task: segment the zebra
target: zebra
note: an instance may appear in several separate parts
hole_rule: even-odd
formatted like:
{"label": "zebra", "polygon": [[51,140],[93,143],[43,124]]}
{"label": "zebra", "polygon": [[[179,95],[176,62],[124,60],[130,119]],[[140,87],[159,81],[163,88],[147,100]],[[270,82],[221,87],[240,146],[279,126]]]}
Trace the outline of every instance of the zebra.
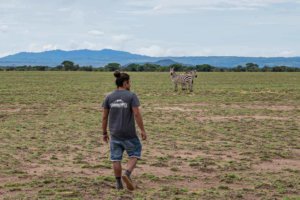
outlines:
{"label": "zebra", "polygon": [[180,84],[183,91],[184,90],[186,89],[186,86],[189,86],[189,91],[192,92],[193,92],[193,81],[194,77],[198,77],[197,76],[196,72],[191,72],[181,75],[176,74],[176,71],[175,73],[174,68],[170,68],[170,75],[171,79],[174,84],[174,91],[177,91],[178,89],[178,84]]}
{"label": "zebra", "polygon": [[192,81],[190,86],[192,89],[193,92],[193,88],[194,78],[197,78],[197,70],[192,70],[185,73],[188,74],[192,76]]}

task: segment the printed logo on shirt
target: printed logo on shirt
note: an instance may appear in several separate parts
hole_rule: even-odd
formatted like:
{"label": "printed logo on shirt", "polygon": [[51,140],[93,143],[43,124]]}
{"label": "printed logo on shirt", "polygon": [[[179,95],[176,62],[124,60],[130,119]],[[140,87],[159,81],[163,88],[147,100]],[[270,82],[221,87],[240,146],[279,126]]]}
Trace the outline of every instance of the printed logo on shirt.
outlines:
{"label": "printed logo on shirt", "polygon": [[110,104],[110,107],[113,108],[127,108],[128,107],[127,103],[122,100],[123,99],[119,99]]}

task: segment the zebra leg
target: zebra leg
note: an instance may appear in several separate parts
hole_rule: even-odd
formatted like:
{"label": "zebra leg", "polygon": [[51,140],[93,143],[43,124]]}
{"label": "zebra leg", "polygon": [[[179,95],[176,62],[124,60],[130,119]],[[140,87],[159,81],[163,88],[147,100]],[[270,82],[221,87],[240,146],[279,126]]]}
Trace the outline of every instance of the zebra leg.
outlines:
{"label": "zebra leg", "polygon": [[192,92],[193,92],[193,83],[191,81],[189,84],[189,91]]}
{"label": "zebra leg", "polygon": [[175,85],[174,89],[175,93],[178,89],[178,87],[177,83],[174,83],[174,87]]}
{"label": "zebra leg", "polygon": [[184,85],[184,88],[187,92],[188,90],[188,84],[186,82]]}
{"label": "zebra leg", "polygon": [[184,83],[181,83],[181,86],[182,90],[186,90],[186,87]]}

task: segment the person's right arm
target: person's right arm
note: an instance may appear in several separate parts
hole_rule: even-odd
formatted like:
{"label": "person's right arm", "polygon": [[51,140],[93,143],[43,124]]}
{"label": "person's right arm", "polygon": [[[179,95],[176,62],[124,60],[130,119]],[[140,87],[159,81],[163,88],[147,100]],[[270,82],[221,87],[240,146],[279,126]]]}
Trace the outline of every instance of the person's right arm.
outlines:
{"label": "person's right arm", "polygon": [[132,108],[136,122],[141,131],[141,136],[143,140],[146,140],[147,139],[147,135],[145,131],[142,117],[140,111],[139,107],[132,107]]}

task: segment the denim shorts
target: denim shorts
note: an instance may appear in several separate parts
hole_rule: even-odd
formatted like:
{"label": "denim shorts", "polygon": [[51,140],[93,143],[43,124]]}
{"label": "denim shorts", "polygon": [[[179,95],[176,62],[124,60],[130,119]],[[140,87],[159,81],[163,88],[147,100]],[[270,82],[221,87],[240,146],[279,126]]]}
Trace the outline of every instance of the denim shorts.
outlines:
{"label": "denim shorts", "polygon": [[136,157],[137,159],[141,159],[141,156],[142,146],[140,141],[139,138],[132,138],[134,139],[122,140],[113,140],[113,138],[110,142],[110,157],[111,161],[121,161],[123,156],[123,152],[126,151],[129,157]]}

